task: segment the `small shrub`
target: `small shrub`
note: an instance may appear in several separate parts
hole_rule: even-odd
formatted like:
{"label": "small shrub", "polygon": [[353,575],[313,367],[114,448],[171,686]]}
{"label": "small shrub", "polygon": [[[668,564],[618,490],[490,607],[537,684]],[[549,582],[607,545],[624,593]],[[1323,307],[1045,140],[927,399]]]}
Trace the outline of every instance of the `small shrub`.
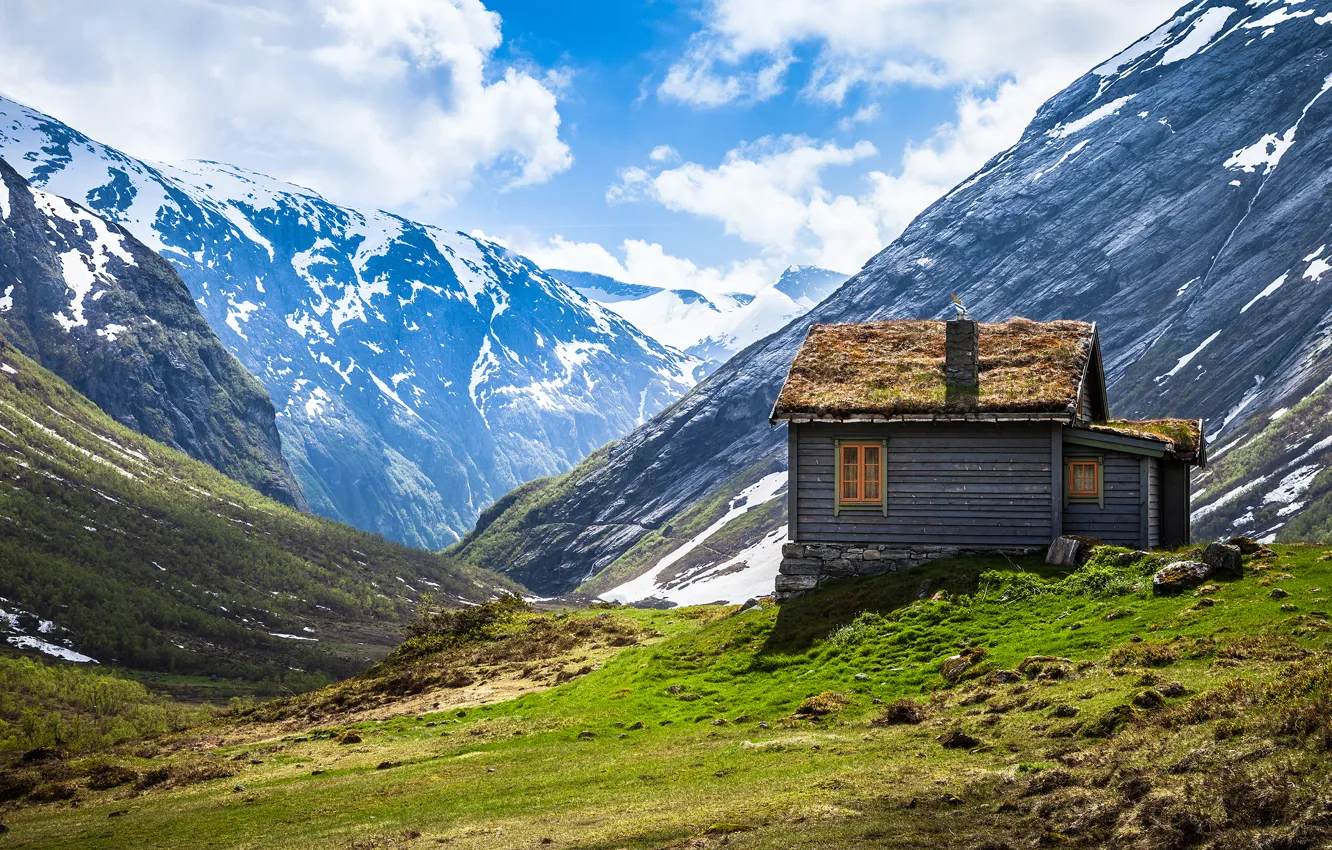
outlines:
{"label": "small shrub", "polygon": [[1097,718],[1082,725],[1080,732],[1084,737],[1101,738],[1111,737],[1118,732],[1121,727],[1134,720],[1138,716],[1138,712],[1130,705],[1116,705]]}
{"label": "small shrub", "polygon": [[871,722],[872,726],[880,727],[895,725],[913,725],[922,722],[925,718],[924,708],[913,700],[904,698],[885,705],[880,715]]}
{"label": "small shrub", "polygon": [[1145,641],[1137,643],[1131,643],[1119,646],[1112,650],[1108,658],[1109,666],[1118,668],[1137,666],[1162,667],[1170,665],[1179,660],[1180,654],[1176,648],[1160,642]]}
{"label": "small shrub", "polygon": [[828,691],[808,698],[795,710],[795,715],[805,717],[820,717],[829,715],[839,711],[851,702],[845,695],[838,692]]}
{"label": "small shrub", "polygon": [[123,765],[107,762],[99,762],[88,768],[88,788],[95,790],[105,790],[136,782],[140,779],[138,772]]}

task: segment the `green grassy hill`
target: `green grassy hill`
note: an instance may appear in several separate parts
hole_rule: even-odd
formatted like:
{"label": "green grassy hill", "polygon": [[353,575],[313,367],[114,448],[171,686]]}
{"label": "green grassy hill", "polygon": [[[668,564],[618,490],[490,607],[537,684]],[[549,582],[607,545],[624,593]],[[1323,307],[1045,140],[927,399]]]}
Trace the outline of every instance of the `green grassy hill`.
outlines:
{"label": "green grassy hill", "polygon": [[498,576],[288,508],[171,449],[118,425],[63,382],[0,340],[0,610],[0,647],[70,648],[103,664],[166,673],[248,680],[250,688],[306,688],[359,670],[397,643],[423,591],[450,605],[487,599],[494,590],[516,587]]}
{"label": "green grassy hill", "polygon": [[844,584],[780,607],[541,613],[496,604],[437,618],[390,657],[357,677],[315,693],[245,709],[187,734],[88,758],[16,765],[0,775],[1,817],[15,846],[139,847],[186,843],[221,847],[460,848],[643,848],[942,847],[1315,848],[1332,840],[1332,808],[1326,800],[1332,730],[1332,630],[1324,599],[1332,589],[1332,549],[1281,545],[1274,556],[1246,560],[1246,576],[1167,599],[1152,596],[1149,576],[1160,560],[1119,565],[1114,549],[1067,575],[1036,561],[961,560]]}

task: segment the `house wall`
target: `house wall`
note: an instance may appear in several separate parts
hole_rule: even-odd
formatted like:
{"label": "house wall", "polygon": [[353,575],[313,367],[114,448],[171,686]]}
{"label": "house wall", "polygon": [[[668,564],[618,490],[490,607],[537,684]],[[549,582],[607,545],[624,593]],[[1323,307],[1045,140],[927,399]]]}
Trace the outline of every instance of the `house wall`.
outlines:
{"label": "house wall", "polygon": [[[1052,538],[1051,426],[1047,423],[800,424],[794,432],[795,481],[795,543],[863,544],[893,547],[1044,547]],[[887,440],[886,473],[887,517],[880,508],[834,512],[835,490],[834,448],[836,439]]]}
{"label": "house wall", "polygon": [[1144,492],[1144,462],[1155,459],[1104,448],[1093,448],[1065,443],[1063,447],[1064,460],[1098,457],[1103,460],[1104,505],[1093,502],[1071,502],[1063,508],[1063,533],[1098,538],[1106,543],[1137,548],[1146,545],[1143,526],[1144,513],[1143,504],[1148,494]]}

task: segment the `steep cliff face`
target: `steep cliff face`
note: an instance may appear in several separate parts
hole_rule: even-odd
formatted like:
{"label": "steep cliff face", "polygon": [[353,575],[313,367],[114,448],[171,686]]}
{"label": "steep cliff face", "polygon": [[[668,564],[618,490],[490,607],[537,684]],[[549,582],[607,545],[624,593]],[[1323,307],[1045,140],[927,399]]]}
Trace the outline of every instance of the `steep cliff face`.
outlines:
{"label": "steep cliff face", "polygon": [[666,347],[498,244],[377,211],[360,211],[331,203],[313,191],[220,163],[148,164],[101,144],[34,110],[0,98],[0,151],[36,185],[79,201],[139,237],[177,268],[202,312],[225,345],[260,379],[276,405],[284,451],[314,511],[413,545],[441,548],[468,530],[483,507],[525,480],[566,471],[594,449],[634,428],[691,388],[696,360]]}
{"label": "steep cliff face", "polygon": [[[977,318],[1090,319],[1100,324],[1114,415],[1204,417],[1216,459],[1242,436],[1261,455],[1200,494],[1209,533],[1238,528],[1276,537],[1286,529],[1321,527],[1306,514],[1332,486],[1322,472],[1332,443],[1302,430],[1275,447],[1250,421],[1296,403],[1332,374],[1327,352],[1332,342],[1332,261],[1332,2],[1191,2],[1157,30],[1085,75],[1044,105],[1018,142],[919,216],[894,243],[812,312],[738,354],[681,402],[609,449],[602,463],[574,471],[558,500],[531,511],[532,494],[511,501],[512,517],[495,517],[491,529],[514,529],[511,547],[490,546],[484,528],[468,544],[483,564],[512,559],[535,586],[564,587],[630,559],[642,570],[684,540],[661,534],[677,517],[693,515],[759,479],[767,463],[782,463],[784,432],[765,421],[791,358],[811,323],[944,315],[950,292],[959,292]],[[780,518],[748,533],[755,546]],[[640,550],[654,535],[662,539],[647,557]]]}
{"label": "steep cliff face", "polygon": [[0,332],[24,353],[66,380],[120,423],[206,463],[274,499],[303,508],[306,504],[281,451],[273,406],[265,390],[223,346],[201,315],[180,277],[167,262],[116,225],[63,198],[33,188],[4,161],[0,162]]}

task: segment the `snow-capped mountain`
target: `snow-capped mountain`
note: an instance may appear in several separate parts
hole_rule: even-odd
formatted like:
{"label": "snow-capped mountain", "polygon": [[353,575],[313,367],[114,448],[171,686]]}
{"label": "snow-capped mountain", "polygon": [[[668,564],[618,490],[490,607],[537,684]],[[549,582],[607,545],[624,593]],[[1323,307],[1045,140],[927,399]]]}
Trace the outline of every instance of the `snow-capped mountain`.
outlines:
{"label": "snow-capped mountain", "polygon": [[663,344],[685,351],[702,362],[697,374],[701,379],[740,350],[807,312],[833,292],[847,279],[846,275],[813,266],[792,266],[785,270],[779,279],[755,294],[734,293],[706,296],[692,290],[670,289],[625,283],[601,274],[553,269],[549,273],[578,290],[582,295],[619,314]]}
{"label": "snow-capped mountain", "polygon": [[293,506],[304,507],[299,488],[281,452],[273,406],[265,390],[222,345],[201,315],[181,279],[167,262],[119,227],[66,199],[34,188],[0,158],[0,334],[26,354],[66,380],[123,425],[187,453],[267,495]]}
{"label": "snow-capped mountain", "polygon": [[[703,528],[725,512],[729,499],[785,461],[785,434],[766,422],[787,367],[811,323],[945,315],[952,291],[980,318],[1089,319],[1099,323],[1114,416],[1184,415],[1205,417],[1213,465],[1197,481],[1195,534],[1251,533],[1264,539],[1332,534],[1332,385],[1332,99],[1332,0],[1204,0],[1190,3],[1155,31],[1095,68],[1045,104],[1017,142],[919,216],[904,233],[817,308],[729,362],[681,402],[615,445],[599,460],[546,487],[554,505],[538,491],[516,498],[490,528],[518,529],[506,547],[487,548],[493,535],[484,529],[462,550],[481,564],[513,566],[527,585],[549,591],[586,581],[599,592],[647,571],[685,541],[674,528]],[[755,547],[785,520],[774,511],[765,524],[746,519],[717,531]],[[536,539],[542,555],[527,555]]]}
{"label": "snow-capped mountain", "polygon": [[479,510],[509,489],[536,477],[564,471],[598,446],[630,430],[690,389],[695,362],[649,338],[619,317],[496,244],[377,211],[360,211],[332,204],[313,191],[220,163],[148,164],[96,142],[54,119],[11,101],[0,100],[0,151],[35,187],[74,199],[124,227],[174,264],[223,343],[265,384],[276,406],[284,451],[313,510],[403,542],[437,549],[470,527]]}

